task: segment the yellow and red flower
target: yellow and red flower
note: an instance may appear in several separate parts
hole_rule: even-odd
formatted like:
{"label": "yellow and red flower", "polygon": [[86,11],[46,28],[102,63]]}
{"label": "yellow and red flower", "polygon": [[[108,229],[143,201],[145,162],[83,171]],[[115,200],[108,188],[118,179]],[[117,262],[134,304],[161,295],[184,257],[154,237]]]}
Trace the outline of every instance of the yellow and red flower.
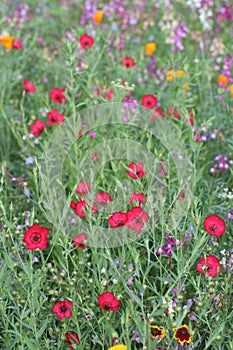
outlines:
{"label": "yellow and red flower", "polygon": [[174,333],[175,331],[174,337],[180,344],[184,344],[187,343],[187,344],[191,342],[191,335],[190,335],[188,326],[184,324],[185,325],[183,325],[177,329],[175,328],[173,328]]}
{"label": "yellow and red flower", "polygon": [[152,325],[150,326],[151,330],[151,335],[153,339],[158,338],[162,338],[166,337],[166,330],[163,328],[161,328],[156,325]]}

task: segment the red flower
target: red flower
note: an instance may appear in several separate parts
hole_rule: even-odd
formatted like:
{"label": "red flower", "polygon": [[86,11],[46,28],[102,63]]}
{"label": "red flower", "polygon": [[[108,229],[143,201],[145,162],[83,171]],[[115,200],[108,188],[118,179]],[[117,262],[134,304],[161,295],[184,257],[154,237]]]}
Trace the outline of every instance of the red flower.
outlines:
{"label": "red flower", "polygon": [[174,336],[175,340],[176,338],[180,344],[189,343],[191,342],[191,335],[189,333],[189,329],[187,325],[182,325],[181,327],[177,329],[175,328],[173,329],[175,333]]}
{"label": "red flower", "polygon": [[56,109],[53,110],[47,113],[49,124],[51,126],[53,126],[55,124],[61,124],[64,120],[64,114],[59,114],[59,111]]}
{"label": "red flower", "polygon": [[27,94],[28,93],[35,93],[36,91],[36,89],[33,83],[27,80],[24,80],[23,82],[23,86]]}
{"label": "red flower", "polygon": [[52,308],[52,311],[56,314],[58,318],[63,319],[66,317],[69,318],[73,315],[72,314],[71,310],[70,310],[72,306],[72,302],[70,300],[66,300],[64,301],[60,301],[55,304]]}
{"label": "red flower", "polygon": [[206,272],[209,276],[214,277],[222,271],[222,268],[220,264],[218,259],[214,256],[207,256],[205,260],[203,257],[202,257],[200,261],[196,266],[196,270],[201,273],[204,274],[206,274]]}
{"label": "red flower", "polygon": [[144,164],[142,162],[138,163],[133,162],[129,164],[128,167],[129,169],[130,167],[131,171],[127,171],[128,176],[129,176],[134,179],[141,178],[145,176],[145,172],[143,171],[144,167]]}
{"label": "red flower", "polygon": [[90,183],[88,183],[80,182],[78,185],[78,186],[76,190],[77,193],[82,196],[83,195],[88,194],[86,193],[90,192]]}
{"label": "red flower", "polygon": [[138,202],[140,204],[144,204],[148,201],[145,198],[144,194],[142,193],[138,193],[140,194],[133,193],[130,198],[130,204],[134,203],[132,202],[134,201]]}
{"label": "red flower", "polygon": [[23,241],[24,243],[25,241],[27,250],[34,250],[37,248],[44,250],[46,249],[48,242],[48,238],[47,238],[49,231],[49,229],[45,227],[41,226],[37,225],[39,224],[34,224],[24,233],[24,237]]}
{"label": "red flower", "polygon": [[194,116],[190,110],[188,110],[188,113],[190,117],[189,122],[189,123],[193,125],[194,123]]}
{"label": "red flower", "polygon": [[104,292],[103,294],[98,297],[98,303],[101,308],[106,311],[111,311],[109,310],[115,311],[119,309],[120,300],[119,300],[110,292]]}
{"label": "red flower", "polygon": [[132,58],[128,56],[127,56],[123,59],[122,63],[126,68],[130,68],[135,66],[135,60]]}
{"label": "red flower", "polygon": [[46,122],[44,122],[41,120],[37,119],[35,123],[30,126],[30,130],[32,131],[34,136],[36,137],[40,135],[44,130],[46,126]]}
{"label": "red flower", "polygon": [[19,39],[13,42],[13,46],[11,46],[15,49],[22,49],[23,48],[22,45],[21,39]]}
{"label": "red flower", "polygon": [[154,108],[157,104],[157,98],[155,96],[148,94],[150,95],[144,95],[142,98],[142,105],[146,108],[150,109]]}
{"label": "red flower", "polygon": [[95,198],[95,199],[97,203],[102,205],[106,205],[111,202],[112,202],[112,198],[109,194],[108,192],[104,192],[102,193],[97,193],[96,197]]}
{"label": "red flower", "polygon": [[157,116],[163,117],[161,116],[163,116],[163,112],[162,109],[158,108],[154,110],[151,116],[152,121],[153,120],[157,120]]}
{"label": "red flower", "polygon": [[87,48],[91,48],[93,46],[94,42],[94,41],[93,37],[86,34],[85,34],[81,36],[79,40],[81,47],[86,49]]}
{"label": "red flower", "polygon": [[67,341],[66,339],[66,344],[67,344],[69,348],[74,349],[74,348],[71,343],[72,341],[75,344],[79,344],[80,342],[80,340],[78,336],[75,332],[71,332],[73,333],[67,333],[65,334]]}
{"label": "red flower", "polygon": [[65,96],[64,95],[65,89],[61,89],[54,87],[56,88],[53,88],[49,95],[51,99],[54,103],[59,103],[61,104],[67,100]]}
{"label": "red flower", "polygon": [[168,173],[163,166],[164,164],[167,169],[168,167],[168,163],[164,163],[166,162],[162,159],[159,164],[159,169],[161,173],[165,176],[169,174]]}
{"label": "red flower", "polygon": [[[86,200],[80,200],[76,203],[73,201],[71,202],[70,207],[75,210],[76,214],[77,215],[86,219],[86,216],[84,212],[83,213],[83,209],[86,210],[87,210]],[[93,203],[92,207],[92,211],[94,214],[98,212],[98,210],[97,206]]]}
{"label": "red flower", "polygon": [[136,231],[139,235],[141,231],[141,230],[145,223],[149,221],[149,217],[147,213],[140,208],[142,207],[135,207],[133,208],[127,212],[127,217],[128,219],[126,225],[127,226],[131,229]]}
{"label": "red flower", "polygon": [[109,225],[113,228],[122,228],[126,224],[128,217],[127,219],[127,214],[121,212],[117,212],[113,214],[108,220]]}
{"label": "red flower", "polygon": [[179,119],[180,115],[179,117],[179,114],[177,110],[175,112],[174,109],[175,108],[171,107],[168,109],[168,119],[170,119],[172,117],[176,118],[174,119]]}
{"label": "red flower", "polygon": [[211,215],[207,217],[206,217],[204,221],[204,229],[211,235],[219,237],[223,235],[226,229],[226,226],[225,221],[218,216],[216,215]]}
{"label": "red flower", "polygon": [[87,241],[87,237],[85,233],[82,233],[77,236],[74,236],[73,239],[73,245],[76,247],[83,249],[85,248],[85,246],[84,242]]}

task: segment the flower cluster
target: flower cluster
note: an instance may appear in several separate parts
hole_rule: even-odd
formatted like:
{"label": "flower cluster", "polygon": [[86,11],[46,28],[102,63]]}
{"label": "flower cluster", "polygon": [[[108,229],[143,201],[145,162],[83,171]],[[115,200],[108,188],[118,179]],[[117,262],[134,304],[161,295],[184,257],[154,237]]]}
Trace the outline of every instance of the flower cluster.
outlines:
{"label": "flower cluster", "polygon": [[233,160],[228,160],[228,157],[224,156],[223,158],[222,154],[217,155],[214,159],[217,163],[218,164],[215,164],[211,167],[210,172],[211,174],[215,173],[219,173],[229,169],[230,165],[233,165]]}

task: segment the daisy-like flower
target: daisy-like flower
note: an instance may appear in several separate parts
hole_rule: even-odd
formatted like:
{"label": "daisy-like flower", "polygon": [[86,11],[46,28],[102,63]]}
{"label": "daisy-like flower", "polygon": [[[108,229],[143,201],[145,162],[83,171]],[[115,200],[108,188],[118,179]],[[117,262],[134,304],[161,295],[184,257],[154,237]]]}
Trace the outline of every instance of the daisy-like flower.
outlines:
{"label": "daisy-like flower", "polygon": [[219,237],[223,235],[225,233],[226,227],[225,221],[223,219],[216,215],[211,215],[207,217],[206,217],[204,221],[204,227],[205,231],[209,233],[211,235]]}
{"label": "daisy-like flower", "polygon": [[115,311],[119,309],[120,300],[119,300],[110,292],[105,292],[99,296],[98,297],[98,303],[101,308],[106,311]]}
{"label": "daisy-like flower", "polygon": [[152,325],[150,326],[151,334],[151,335],[153,339],[158,338],[164,338],[166,335],[166,330],[157,326],[158,325]]}
{"label": "daisy-like flower", "polygon": [[187,344],[191,342],[191,335],[190,335],[188,326],[184,324],[179,328],[178,329],[174,328],[173,329],[174,333],[175,331],[174,337],[180,344],[184,344],[187,343]]}
{"label": "daisy-like flower", "polygon": [[129,164],[128,167],[131,170],[127,171],[128,176],[129,176],[134,179],[141,178],[145,176],[144,168],[144,164],[142,162],[138,163],[133,162]]}
{"label": "daisy-like flower", "polygon": [[56,314],[58,318],[63,319],[66,317],[66,318],[70,318],[72,315],[72,314],[71,310],[70,310],[72,306],[72,302],[70,300],[66,300],[64,301],[59,301],[52,307],[52,311]]}
{"label": "daisy-like flower", "polygon": [[202,257],[200,261],[196,266],[196,270],[201,273],[203,274],[207,274],[212,277],[214,277],[222,271],[222,268],[218,259],[214,256],[207,256],[205,260],[203,257]]}

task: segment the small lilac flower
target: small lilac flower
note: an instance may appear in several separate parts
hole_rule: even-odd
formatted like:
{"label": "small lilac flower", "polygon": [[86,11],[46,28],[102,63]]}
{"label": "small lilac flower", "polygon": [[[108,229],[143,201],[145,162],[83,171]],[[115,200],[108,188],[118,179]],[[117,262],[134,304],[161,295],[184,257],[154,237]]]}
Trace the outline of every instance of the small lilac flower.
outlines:
{"label": "small lilac flower", "polygon": [[27,165],[35,163],[34,162],[34,158],[30,156],[31,157],[26,158],[25,163]]}

